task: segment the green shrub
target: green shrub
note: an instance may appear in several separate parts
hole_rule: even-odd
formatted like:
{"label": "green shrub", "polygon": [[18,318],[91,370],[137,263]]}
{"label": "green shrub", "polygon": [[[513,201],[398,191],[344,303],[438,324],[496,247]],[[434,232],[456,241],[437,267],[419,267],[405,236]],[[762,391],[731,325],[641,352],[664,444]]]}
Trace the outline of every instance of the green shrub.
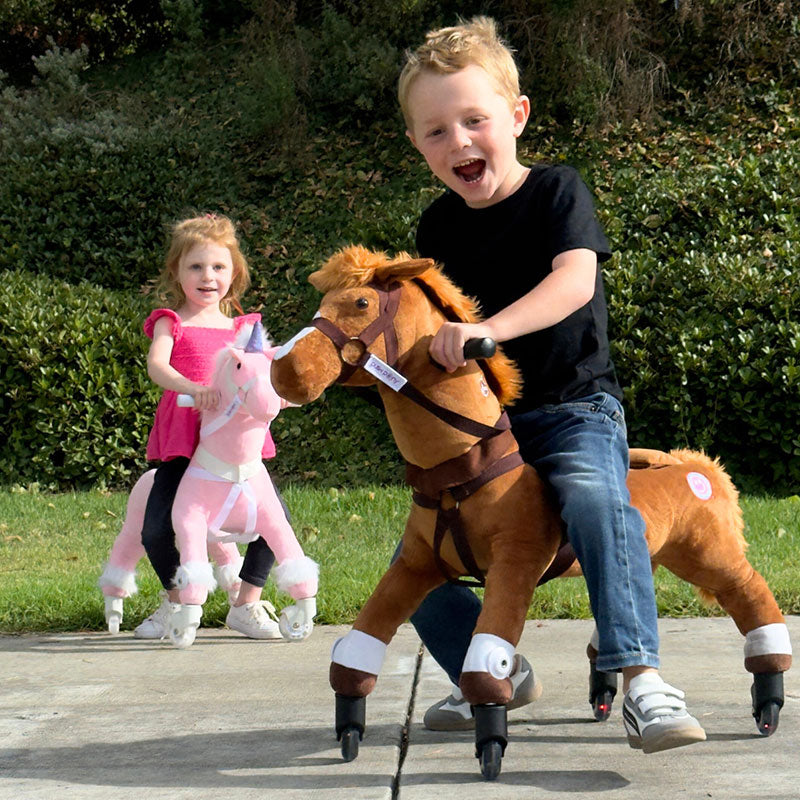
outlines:
{"label": "green shrub", "polygon": [[115,293],[83,283],[74,285],[20,271],[3,271],[0,289],[0,373],[3,377],[0,410],[7,441],[0,467],[0,483],[38,484],[52,489],[129,484],[142,470],[145,444],[159,392],[147,377],[145,365],[146,340],[140,328],[146,312],[144,300],[129,293]]}

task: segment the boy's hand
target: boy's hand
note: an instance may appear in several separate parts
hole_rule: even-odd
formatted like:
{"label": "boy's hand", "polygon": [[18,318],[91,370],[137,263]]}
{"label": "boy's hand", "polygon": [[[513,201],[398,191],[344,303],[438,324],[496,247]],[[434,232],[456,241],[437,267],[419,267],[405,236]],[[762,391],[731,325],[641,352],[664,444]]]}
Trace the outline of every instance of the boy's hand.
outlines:
{"label": "boy's hand", "polygon": [[464,346],[468,339],[489,337],[494,338],[492,330],[483,323],[474,324],[445,322],[434,337],[429,347],[429,352],[432,358],[437,362],[448,372],[452,372],[466,364],[464,357]]}
{"label": "boy's hand", "polygon": [[194,408],[199,411],[216,409],[220,400],[220,392],[212,387],[202,386],[197,385],[193,393],[194,401]]}

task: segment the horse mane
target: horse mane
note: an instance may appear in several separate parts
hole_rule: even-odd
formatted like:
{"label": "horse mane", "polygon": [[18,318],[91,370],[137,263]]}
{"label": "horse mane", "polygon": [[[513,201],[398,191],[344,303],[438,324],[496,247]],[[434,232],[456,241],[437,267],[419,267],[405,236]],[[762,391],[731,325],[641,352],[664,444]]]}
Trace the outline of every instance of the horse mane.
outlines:
{"label": "horse mane", "polygon": [[[384,252],[370,250],[362,246],[356,245],[343,248],[332,256],[321,268],[309,276],[309,282],[318,290],[323,293],[336,289],[356,288],[377,281],[388,283],[392,280],[410,280],[418,286],[432,304],[441,311],[449,321],[475,323],[482,319],[478,303],[474,298],[467,297],[442,271],[441,267],[435,264],[422,271],[416,269],[416,274],[407,275],[403,268],[422,261],[413,258],[407,252],[400,252],[392,259]],[[488,359],[478,361],[490,387],[502,405],[509,405],[520,397],[522,390],[522,377],[517,365],[498,348],[496,354]]]}

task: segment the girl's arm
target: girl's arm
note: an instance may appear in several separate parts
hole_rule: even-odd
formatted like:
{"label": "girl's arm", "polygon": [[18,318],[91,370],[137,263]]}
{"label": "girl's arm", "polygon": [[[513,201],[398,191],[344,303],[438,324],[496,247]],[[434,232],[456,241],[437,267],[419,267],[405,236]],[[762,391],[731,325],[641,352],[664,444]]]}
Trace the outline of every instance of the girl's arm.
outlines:
{"label": "girl's arm", "polygon": [[433,338],[429,350],[433,358],[450,372],[465,364],[463,349],[467,339],[489,337],[498,342],[502,342],[549,327],[560,322],[590,301],[594,294],[597,266],[597,256],[594,250],[582,248],[562,252],[553,259],[551,273],[528,293],[483,322],[474,324],[464,323],[445,323]]}
{"label": "girl's arm", "polygon": [[219,392],[209,387],[198,384],[188,379],[170,365],[170,361],[174,340],[172,333],[172,324],[170,319],[165,316],[156,321],[153,331],[153,337],[147,358],[148,375],[153,381],[164,389],[193,396],[195,400],[195,408],[199,410],[212,409],[217,407],[219,400]]}

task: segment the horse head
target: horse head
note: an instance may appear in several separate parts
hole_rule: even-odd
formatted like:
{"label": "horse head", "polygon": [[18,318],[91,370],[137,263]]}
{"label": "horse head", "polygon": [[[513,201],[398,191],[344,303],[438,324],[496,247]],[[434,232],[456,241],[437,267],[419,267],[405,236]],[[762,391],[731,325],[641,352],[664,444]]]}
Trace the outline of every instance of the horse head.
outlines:
{"label": "horse head", "polygon": [[[432,337],[445,320],[474,321],[478,319],[477,305],[461,293],[430,259],[413,258],[402,252],[393,258],[360,246],[351,246],[338,251],[320,269],[309,276],[309,282],[324,295],[310,327],[303,329],[277,351],[272,368],[272,383],[279,395],[292,402],[300,404],[312,401],[334,382],[354,386],[375,384],[376,377],[363,368],[365,357],[372,354],[391,365],[409,363],[411,353],[428,369],[427,349]],[[520,380],[516,367],[499,351],[484,367],[489,385],[502,403],[510,402],[518,395]]]}

